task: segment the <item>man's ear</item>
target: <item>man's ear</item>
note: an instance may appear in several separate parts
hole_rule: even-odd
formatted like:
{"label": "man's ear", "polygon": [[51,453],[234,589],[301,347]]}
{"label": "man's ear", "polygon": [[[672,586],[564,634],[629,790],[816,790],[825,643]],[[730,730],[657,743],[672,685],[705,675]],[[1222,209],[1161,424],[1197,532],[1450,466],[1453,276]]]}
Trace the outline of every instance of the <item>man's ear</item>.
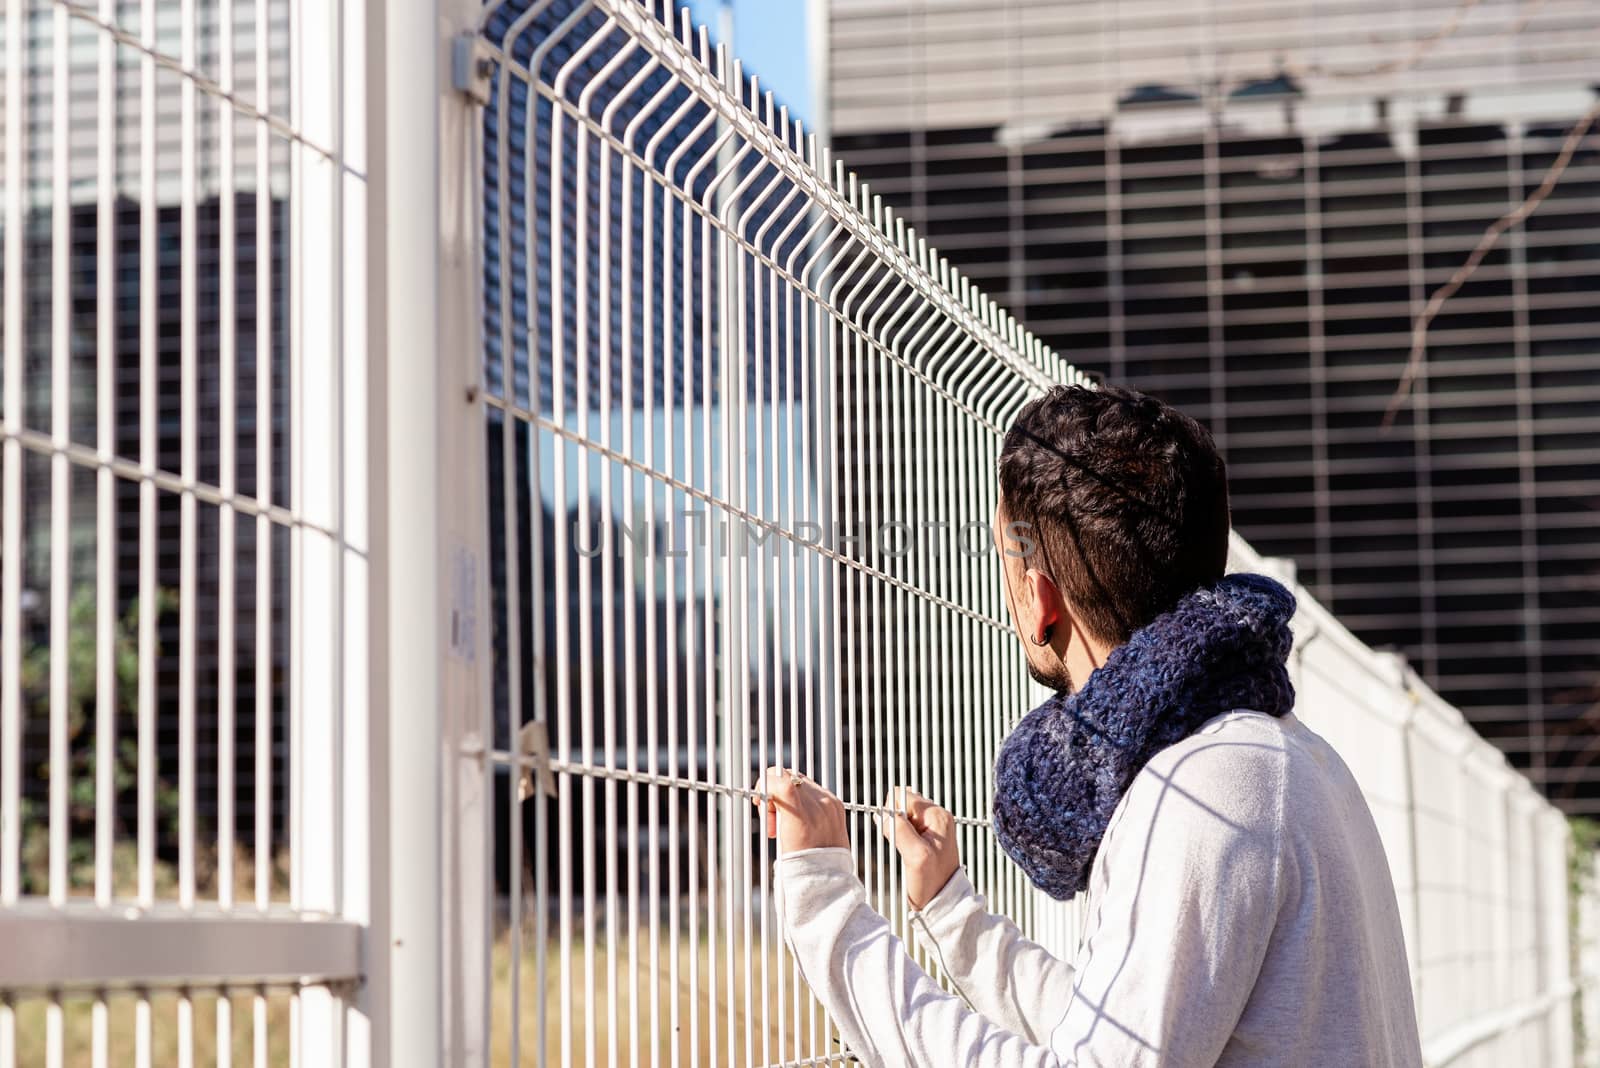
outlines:
{"label": "man's ear", "polygon": [[1027,636],[1037,645],[1046,645],[1060,633],[1060,628],[1068,623],[1070,614],[1064,596],[1049,576],[1038,568],[1028,568],[1025,579],[1036,610],[1032,624],[1033,632]]}

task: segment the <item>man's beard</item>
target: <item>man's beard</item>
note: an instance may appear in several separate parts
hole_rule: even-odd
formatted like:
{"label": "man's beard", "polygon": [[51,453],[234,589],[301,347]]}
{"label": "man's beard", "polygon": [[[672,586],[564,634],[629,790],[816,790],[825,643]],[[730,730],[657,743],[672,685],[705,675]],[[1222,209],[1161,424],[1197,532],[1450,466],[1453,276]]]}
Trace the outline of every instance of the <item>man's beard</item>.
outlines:
{"label": "man's beard", "polygon": [[1029,675],[1036,683],[1057,693],[1071,694],[1075,692],[1076,686],[1065,664],[1061,665],[1058,671],[1052,673],[1040,668],[1030,659],[1025,659]]}

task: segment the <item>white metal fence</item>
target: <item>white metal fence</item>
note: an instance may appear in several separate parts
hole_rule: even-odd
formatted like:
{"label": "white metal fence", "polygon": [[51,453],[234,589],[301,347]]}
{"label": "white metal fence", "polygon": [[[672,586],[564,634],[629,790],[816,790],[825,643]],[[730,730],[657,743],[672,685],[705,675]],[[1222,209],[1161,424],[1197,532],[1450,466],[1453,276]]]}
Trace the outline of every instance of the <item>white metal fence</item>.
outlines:
{"label": "white metal fence", "polygon": [[[1035,702],[987,553],[996,448],[1017,406],[1074,371],[963,280],[676,13],[630,0],[139,0],[9,0],[5,9],[4,526],[0,547],[0,1063],[823,1064],[848,1060],[775,938],[752,781],[767,763],[795,764],[842,792],[872,900],[895,921],[904,919],[895,865],[870,821],[891,784],[915,785],[957,811],[966,863],[994,906],[1069,953],[1078,917],[1036,895],[995,846],[986,821],[993,753],[1008,724]],[[1571,1054],[1562,822],[1463,722],[1394,663],[1366,650],[1301,594],[1299,707],[1350,759],[1380,820],[1401,895],[1431,1063],[1566,1063]]]}
{"label": "white metal fence", "polygon": [[[1400,901],[1426,1064],[1468,1066],[1519,1063],[1559,1066],[1573,1063],[1572,967],[1569,955],[1568,836],[1566,821],[1496,749],[1472,730],[1460,712],[1437,697],[1398,656],[1367,649],[1298,587],[1300,606],[1293,624],[1296,636],[1292,676],[1297,689],[1296,713],[1334,745],[1355,773],[1383,837]],[[1230,567],[1268,571],[1292,584],[1293,568],[1283,560],[1262,560],[1237,541]]]}

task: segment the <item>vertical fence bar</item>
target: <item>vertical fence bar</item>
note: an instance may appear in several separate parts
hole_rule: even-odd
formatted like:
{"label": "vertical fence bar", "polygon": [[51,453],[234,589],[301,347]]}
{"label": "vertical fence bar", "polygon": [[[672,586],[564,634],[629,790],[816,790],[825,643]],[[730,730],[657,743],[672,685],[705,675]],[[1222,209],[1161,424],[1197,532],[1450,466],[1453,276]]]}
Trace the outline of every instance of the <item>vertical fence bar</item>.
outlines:
{"label": "vertical fence bar", "polygon": [[[94,904],[108,908],[115,893],[118,689],[116,672],[118,653],[116,480],[107,463],[116,452],[117,250],[116,208],[118,197],[116,165],[118,109],[115,42],[109,34],[100,33],[97,42],[96,215],[96,452],[100,468],[96,471],[95,718],[95,845]],[[110,1068],[110,1012],[104,993],[96,993],[92,1008],[90,1057],[93,1068]],[[99,16],[109,22],[115,13],[114,0],[101,0]]]}
{"label": "vertical fence bar", "polygon": [[[255,906],[264,911],[271,902],[274,843],[272,821],[272,728],[274,700],[272,681],[273,618],[271,609],[273,590],[273,526],[264,511],[256,515],[255,531],[254,714]],[[254,123],[255,181],[254,241],[255,245],[255,495],[265,508],[274,502],[273,431],[274,352],[273,279],[273,223],[270,162],[271,138],[266,122]],[[254,19],[255,104],[264,113],[272,107],[268,0],[255,0]],[[258,993],[253,1002],[256,1034],[264,1032],[266,1021],[266,997]]]}
{"label": "vertical fence bar", "polygon": [[[160,463],[158,440],[158,297],[157,258],[159,237],[156,197],[156,14],[154,0],[142,0],[140,11],[139,348],[140,497],[139,508],[137,783],[138,901],[142,906],[154,905],[155,888],[157,748],[156,727],[156,621],[159,614],[156,569],[157,496],[153,476]],[[141,991],[136,1004],[136,1063],[139,1068],[151,1068],[153,1061],[153,1014],[148,996]]]}
{"label": "vertical fence bar", "polygon": [[[643,460],[647,469],[656,470],[663,460],[656,444],[658,396],[665,401],[672,394],[667,344],[658,348],[655,341],[656,318],[654,292],[657,252],[654,222],[657,193],[648,166],[654,137],[643,152],[645,164],[638,169],[642,226],[639,259],[640,278],[638,304],[641,323],[640,350]],[[643,492],[643,522],[648,555],[644,562],[643,678],[644,692],[644,773],[653,779],[661,772],[659,748],[662,741],[658,717],[663,708],[656,679],[664,678],[669,691],[676,688],[675,673],[666,666],[673,661],[658,654],[657,637],[671,627],[672,597],[666,597],[668,621],[658,625],[657,612],[662,569],[658,562],[658,485],[646,474],[637,481]],[[647,1037],[653,1064],[659,1063],[662,1038],[661,1015],[661,911],[662,879],[660,854],[663,832],[659,786],[652,784],[646,790],[643,845],[648,896],[646,967],[648,1026],[634,1029],[631,1068],[638,1068],[643,1058],[642,1041]],[[629,126],[625,140],[630,147],[636,144],[636,125],[646,115],[654,115],[677,83],[669,78]],[[670,442],[670,412],[661,421],[664,437]],[[630,769],[637,769],[637,753],[631,751],[635,738],[630,736]],[[666,588],[671,589],[671,562],[666,565]],[[666,840],[675,857],[676,849],[669,833]],[[630,816],[637,827],[637,813],[630,809]],[[657,359],[663,369],[657,378]],[[625,279],[633,275],[625,268]]]}
{"label": "vertical fence bar", "polygon": [[[3,409],[6,432],[3,442],[3,513],[0,517],[0,687],[0,909],[15,906],[21,895],[21,650],[22,535],[23,451],[13,431],[23,423],[24,357],[24,207],[26,172],[24,128],[24,42],[26,38],[26,0],[8,0],[6,7],[6,90],[4,278]],[[14,1065],[16,1057],[16,1011],[10,997],[0,998],[0,1063]]]}
{"label": "vertical fence bar", "polygon": [[[231,501],[237,490],[237,351],[235,173],[235,129],[233,109],[225,99],[214,104],[218,133],[219,172],[218,191],[218,424],[218,484],[225,501],[218,509],[217,681],[216,710],[217,900],[220,908],[231,909],[234,905],[236,674],[236,513]],[[234,92],[235,73],[233,0],[220,0],[217,36],[220,68],[219,84],[224,94]],[[231,1060],[231,1000],[218,1000],[216,1028],[218,1059],[225,1064]]]}
{"label": "vertical fence bar", "polygon": [[[508,659],[503,667],[507,680],[507,742],[512,752],[520,755],[524,715],[521,622],[522,602],[520,512],[518,489],[522,458],[517,447],[518,426],[509,414],[500,415],[502,542],[505,558],[504,621]],[[498,269],[501,288],[499,345],[501,388],[508,399],[516,398],[513,315],[505,293],[513,284],[512,251],[510,154],[504,150],[510,127],[512,81],[503,63],[496,73],[494,86],[496,118],[498,212],[495,225],[499,243]],[[522,969],[525,902],[523,898],[523,822],[521,784],[524,775],[537,784],[535,772],[517,767],[508,777],[506,825],[508,829],[509,925],[508,1056],[511,1064],[522,1063]],[[529,407],[538,408],[539,385],[530,373]],[[532,290],[533,257],[526,257],[527,289]],[[537,1033],[543,1051],[542,998]],[[532,519],[533,539],[537,545],[540,520]],[[529,229],[535,225],[533,210],[526,213]],[[533,556],[535,572],[541,569],[538,555]],[[534,988],[543,993],[542,974]],[[531,190],[531,176],[524,175],[524,181]],[[534,343],[529,340],[530,366]]]}
{"label": "vertical fence bar", "polygon": [[[291,144],[292,242],[297,251],[289,272],[292,297],[289,363],[291,437],[290,490],[294,511],[306,520],[290,531],[290,594],[303,605],[326,604],[327,610],[294,612],[290,629],[291,901],[299,909],[340,916],[345,906],[344,744],[348,727],[345,684],[343,607],[347,602],[343,554],[345,439],[343,391],[348,364],[362,355],[347,348],[344,277],[345,211],[344,99],[341,72],[345,49],[342,4],[299,0],[291,5],[291,112],[306,141]],[[294,1050],[300,1064],[336,1063],[346,1041],[340,991],[317,985],[297,992],[298,1032]]]}
{"label": "vertical fence bar", "polygon": [[[220,909],[231,909],[234,903],[236,730],[237,712],[237,514],[230,500],[237,491],[237,305],[236,134],[233,110],[227,99],[220,99],[214,104],[218,133],[218,358],[219,486],[225,501],[218,509],[218,582],[217,755],[217,898]],[[218,12],[219,87],[230,96],[235,89],[234,0],[221,0]],[[233,1000],[225,995],[216,1004],[216,1054],[219,1068],[232,1068]]]}
{"label": "vertical fence bar", "polygon": [[[64,450],[71,438],[71,388],[72,275],[69,152],[71,66],[68,16],[58,7],[52,21],[50,296],[50,435],[54,452],[51,458],[49,564],[49,794],[48,805],[49,897],[53,906],[62,906],[67,899],[69,824],[68,720],[71,577],[71,471]],[[51,1057],[59,1061],[62,1023],[59,1004],[52,1004],[49,1011]]]}
{"label": "vertical fence bar", "polygon": [[[273,525],[264,511],[257,514],[255,524],[255,575],[253,731],[254,765],[254,906],[261,912],[269,908],[273,897],[274,844],[272,815],[274,690],[273,680]],[[266,121],[254,121],[255,369],[255,495],[266,508],[274,503],[273,426],[274,353],[273,306],[273,223],[271,159],[272,137]],[[268,0],[254,0],[253,19],[254,104],[259,113],[268,114],[273,106]],[[266,1068],[269,1054],[269,1005],[266,990],[258,988],[251,995],[253,1068]]]}
{"label": "vertical fence bar", "polygon": [[449,652],[443,485],[451,474],[446,451],[452,447],[444,413],[461,398],[445,392],[460,383],[441,372],[439,339],[444,322],[462,328],[458,306],[441,300],[448,266],[442,257],[448,217],[444,199],[446,157],[438,151],[443,131],[459,126],[453,111],[463,106],[441,81],[440,26],[432,5],[390,0],[371,9],[382,21],[384,49],[373,69],[374,160],[381,185],[373,190],[374,220],[385,250],[374,280],[375,320],[382,324],[382,400],[373,407],[373,461],[384,477],[373,510],[382,517],[374,544],[374,585],[388,611],[375,643],[383,648],[386,740],[387,869],[376,876],[388,888],[388,937],[383,948],[389,981],[388,1042],[391,1055],[429,1064],[445,1055],[446,1015],[443,932],[443,776],[453,757],[442,753],[445,657]]}
{"label": "vertical fence bar", "polygon": [[[191,78],[180,79],[181,109],[180,156],[179,283],[179,475],[186,487],[180,496],[178,638],[178,896],[181,907],[192,908],[196,897],[196,726],[197,502],[191,487],[198,479],[198,219],[198,144],[196,86]],[[198,30],[196,0],[182,0],[179,13],[182,62],[187,69],[198,69]],[[180,1062],[192,1061],[192,1006],[186,993],[179,996]]]}
{"label": "vertical fence bar", "polygon": [[[71,637],[71,468],[64,451],[71,438],[72,284],[70,178],[71,63],[68,15],[58,7],[53,12],[51,119],[51,323],[50,434],[54,452],[50,459],[49,618],[49,705],[48,892],[51,905],[63,906],[68,898],[70,825],[69,820],[69,644]],[[46,1061],[50,1068],[60,1068],[64,1058],[65,1022],[60,997],[51,997],[46,1006]]]}
{"label": "vertical fence bar", "polygon": [[[196,875],[198,840],[196,801],[197,606],[198,503],[191,486],[198,481],[198,344],[198,123],[196,86],[192,78],[181,78],[179,266],[179,473],[184,485],[180,500],[178,623],[178,899],[181,908],[193,908],[196,903]],[[193,1068],[195,1052],[195,1010],[190,990],[177,992],[178,1061],[180,1068]],[[180,0],[181,59],[187,70],[198,70],[198,14],[195,0]]]}
{"label": "vertical fence bar", "polygon": [[385,383],[378,344],[385,338],[381,292],[383,240],[376,232],[372,140],[383,113],[373,105],[370,66],[380,69],[384,21],[367,0],[339,0],[333,7],[333,98],[337,111],[336,164],[330,177],[336,183],[337,227],[330,235],[337,253],[339,315],[336,338],[342,357],[335,369],[336,481],[337,537],[330,542],[338,577],[338,685],[341,714],[333,761],[337,769],[338,838],[335,842],[338,916],[364,928],[368,948],[362,982],[340,987],[336,1006],[340,1036],[333,1063],[355,1068],[391,1061],[389,961],[380,949],[388,940],[385,870],[389,856],[382,790],[387,790],[387,736],[381,701],[388,692],[378,675],[385,670],[378,632],[384,602],[373,594],[383,575],[375,567],[375,529],[383,524],[373,511],[387,499],[379,486],[384,468],[375,458],[372,405]]}

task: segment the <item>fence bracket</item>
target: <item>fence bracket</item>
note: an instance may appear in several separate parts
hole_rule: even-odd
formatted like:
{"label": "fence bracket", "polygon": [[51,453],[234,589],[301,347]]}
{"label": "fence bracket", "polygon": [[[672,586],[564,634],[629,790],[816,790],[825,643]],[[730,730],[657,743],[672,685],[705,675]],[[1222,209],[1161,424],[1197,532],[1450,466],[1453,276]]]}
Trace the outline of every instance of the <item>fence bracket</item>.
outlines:
{"label": "fence bracket", "polygon": [[486,106],[490,101],[491,77],[494,67],[494,60],[487,42],[476,31],[469,31],[454,37],[452,52],[452,80],[453,88],[463,93],[480,106]]}
{"label": "fence bracket", "polygon": [[535,793],[534,774],[538,775],[538,788],[548,797],[555,797],[557,793],[553,775],[550,769],[547,734],[543,720],[534,720],[523,725],[518,735],[518,750],[521,757],[518,787],[518,801],[526,801]]}

